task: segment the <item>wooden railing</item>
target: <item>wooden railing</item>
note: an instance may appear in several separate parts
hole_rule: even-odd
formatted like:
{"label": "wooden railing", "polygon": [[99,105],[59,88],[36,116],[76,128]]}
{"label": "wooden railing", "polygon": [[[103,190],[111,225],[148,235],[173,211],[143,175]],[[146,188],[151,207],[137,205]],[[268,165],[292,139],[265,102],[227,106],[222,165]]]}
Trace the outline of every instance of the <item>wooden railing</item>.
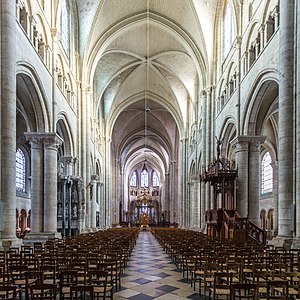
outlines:
{"label": "wooden railing", "polygon": [[233,210],[225,210],[220,209],[216,210],[211,210],[206,212],[207,219],[208,231],[211,236],[219,236],[223,237],[227,239],[234,239],[242,241],[252,240],[258,243],[265,244],[266,242],[266,232],[251,221],[247,218],[241,218],[237,212]]}

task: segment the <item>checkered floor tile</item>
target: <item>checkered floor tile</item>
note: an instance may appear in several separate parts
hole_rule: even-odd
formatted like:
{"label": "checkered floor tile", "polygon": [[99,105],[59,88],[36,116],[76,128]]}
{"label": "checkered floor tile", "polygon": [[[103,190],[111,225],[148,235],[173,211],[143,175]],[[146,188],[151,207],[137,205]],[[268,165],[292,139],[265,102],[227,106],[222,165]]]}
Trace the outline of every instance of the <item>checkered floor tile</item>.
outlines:
{"label": "checkered floor tile", "polygon": [[197,300],[205,298],[194,292],[189,283],[182,280],[182,273],[176,271],[168,256],[164,253],[162,248],[149,231],[142,231],[139,236],[137,242],[124,273],[124,275],[121,280],[122,282],[122,289],[114,294],[114,299],[148,300],[153,299],[169,300],[182,299],[194,299]]}

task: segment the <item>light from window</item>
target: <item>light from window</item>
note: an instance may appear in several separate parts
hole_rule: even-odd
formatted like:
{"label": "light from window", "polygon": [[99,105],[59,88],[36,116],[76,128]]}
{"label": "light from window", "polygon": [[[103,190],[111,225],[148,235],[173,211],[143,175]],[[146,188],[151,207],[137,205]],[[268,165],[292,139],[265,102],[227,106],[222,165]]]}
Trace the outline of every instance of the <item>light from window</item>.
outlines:
{"label": "light from window", "polygon": [[61,15],[60,20],[60,24],[61,42],[63,47],[67,53],[68,54],[69,53],[70,37],[70,7],[69,2],[68,0],[64,0],[62,3]]}
{"label": "light from window", "polygon": [[136,172],[133,172],[133,173],[130,180],[130,186],[136,187],[137,185],[137,179]]}
{"label": "light from window", "polygon": [[156,172],[154,170],[153,175],[153,186],[159,186],[159,179]]}
{"label": "light from window", "polygon": [[16,154],[16,189],[17,191],[25,193],[25,171],[26,169],[25,156],[22,150],[18,148]]}
{"label": "light from window", "polygon": [[146,187],[150,186],[148,184],[148,172],[144,169],[141,174],[141,187]]}
{"label": "light from window", "polygon": [[269,152],[267,152],[263,155],[262,162],[262,172],[261,176],[262,180],[262,186],[261,184],[262,190],[262,194],[269,193],[273,191],[273,175],[272,160],[271,156]]}
{"label": "light from window", "polygon": [[224,58],[226,57],[229,52],[232,45],[235,33],[234,19],[233,16],[232,12],[232,8],[229,2],[229,0],[226,5],[224,17],[223,27],[224,39]]}

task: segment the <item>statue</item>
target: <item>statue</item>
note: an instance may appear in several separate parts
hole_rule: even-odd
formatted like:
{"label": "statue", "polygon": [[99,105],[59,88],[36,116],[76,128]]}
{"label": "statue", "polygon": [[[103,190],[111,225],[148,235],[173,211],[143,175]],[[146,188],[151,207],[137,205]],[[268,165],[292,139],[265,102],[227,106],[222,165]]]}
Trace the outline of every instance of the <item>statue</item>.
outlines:
{"label": "statue", "polygon": [[217,148],[217,159],[221,158],[220,157],[221,147],[222,141],[217,138],[217,136],[215,136],[216,140]]}

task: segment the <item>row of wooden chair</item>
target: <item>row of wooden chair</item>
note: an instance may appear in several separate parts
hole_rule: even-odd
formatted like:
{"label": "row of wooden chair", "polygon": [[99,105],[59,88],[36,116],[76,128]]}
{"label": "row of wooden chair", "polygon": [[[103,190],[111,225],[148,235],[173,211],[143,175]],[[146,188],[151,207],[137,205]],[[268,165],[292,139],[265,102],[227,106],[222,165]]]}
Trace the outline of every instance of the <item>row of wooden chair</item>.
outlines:
{"label": "row of wooden chair", "polygon": [[0,299],[41,299],[83,299],[84,295],[88,294],[89,299],[103,299],[108,298],[113,299],[113,292],[121,288],[121,277],[137,238],[139,230],[135,228],[129,229],[118,229],[101,231],[65,239],[56,239],[48,241],[45,244],[37,243],[31,246],[22,247],[20,251],[12,248],[8,251],[0,253]]}
{"label": "row of wooden chair", "polygon": [[[227,299],[231,299],[232,293],[230,286],[235,284],[252,285],[256,295],[257,299],[266,299],[270,291],[281,299],[300,299],[300,250],[295,250],[275,249],[251,242],[246,243],[218,238],[214,239],[198,232],[180,229],[156,228],[151,231],[186,279],[190,280],[191,286],[195,289],[197,283],[199,287],[199,294],[203,294],[214,299],[222,297]],[[276,289],[271,288],[271,283],[278,285]]]}

